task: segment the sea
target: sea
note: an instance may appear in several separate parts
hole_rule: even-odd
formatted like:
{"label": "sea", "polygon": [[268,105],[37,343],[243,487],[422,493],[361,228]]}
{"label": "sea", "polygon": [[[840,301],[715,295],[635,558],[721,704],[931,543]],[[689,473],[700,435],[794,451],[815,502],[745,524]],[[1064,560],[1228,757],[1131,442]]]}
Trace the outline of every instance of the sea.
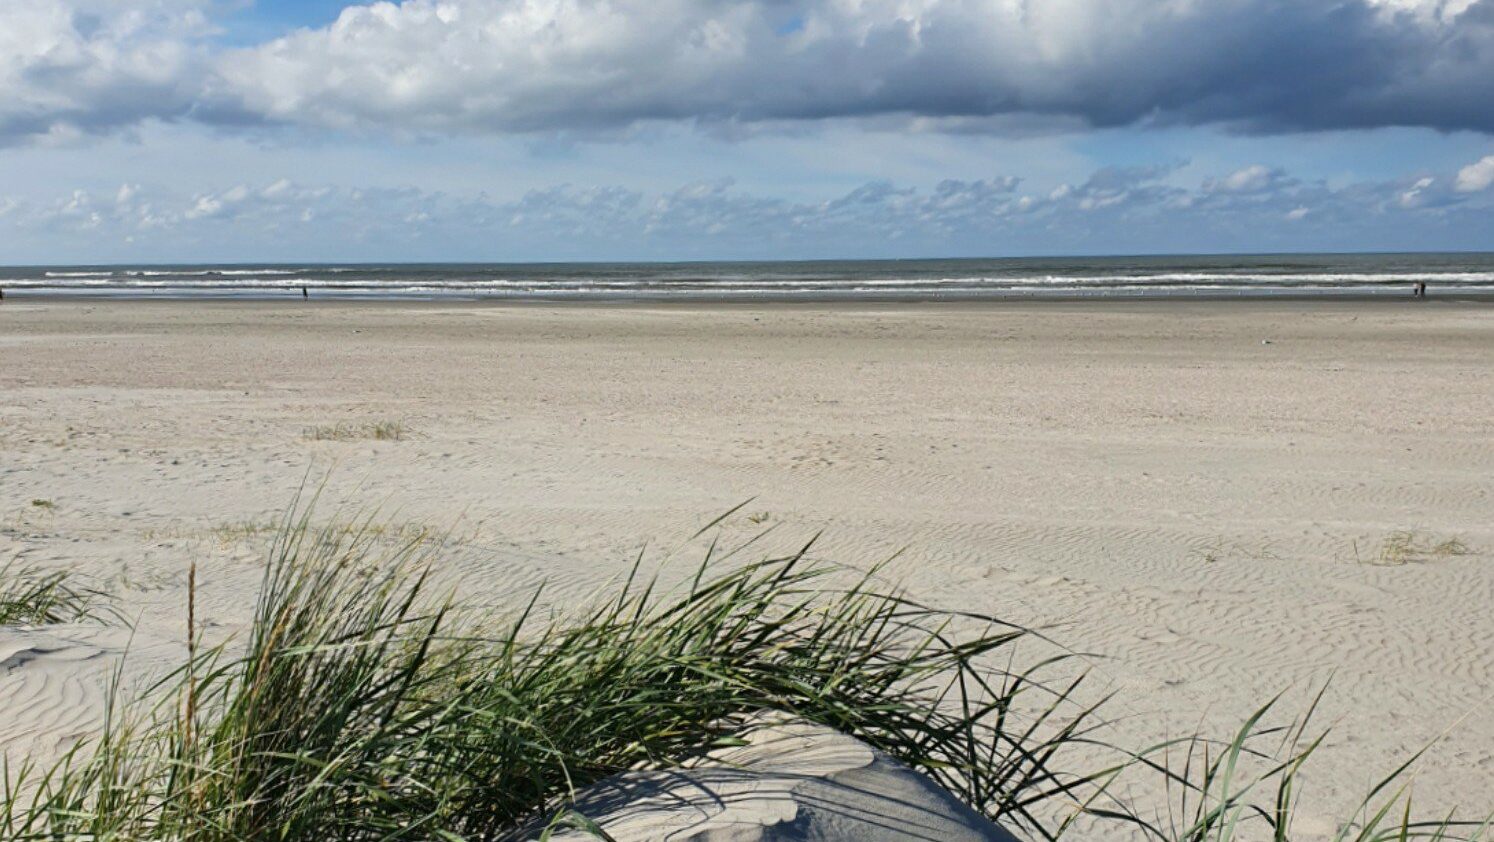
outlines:
{"label": "sea", "polygon": [[0,289],[6,297],[73,296],[124,298],[269,298],[664,301],[873,300],[906,301],[1029,298],[1194,298],[1376,296],[1409,296],[1417,283],[1426,283],[1428,297],[1494,297],[1494,253],[1420,253],[1412,254],[1313,254],[728,262],[632,263],[397,263],[32,266],[0,267]]}

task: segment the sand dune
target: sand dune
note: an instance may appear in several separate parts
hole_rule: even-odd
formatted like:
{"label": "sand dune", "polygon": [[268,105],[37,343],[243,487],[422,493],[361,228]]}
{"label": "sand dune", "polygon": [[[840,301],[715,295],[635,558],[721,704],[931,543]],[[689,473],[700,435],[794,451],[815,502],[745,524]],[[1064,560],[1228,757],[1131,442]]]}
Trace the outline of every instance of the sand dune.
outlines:
{"label": "sand dune", "polygon": [[[550,600],[576,600],[626,568],[645,543],[659,555],[729,506],[755,498],[726,528],[732,536],[776,526],[768,545],[790,546],[823,529],[817,555],[865,566],[900,553],[888,570],[928,603],[998,612],[1090,653],[1099,682],[1119,691],[1117,734],[1138,744],[1199,728],[1224,734],[1278,690],[1300,705],[1332,674],[1322,722],[1335,728],[1308,782],[1326,810],[1342,807],[1407,754],[1448,732],[1419,773],[1416,799],[1427,811],[1494,806],[1494,308],[1436,303],[1031,304],[951,307],[688,308],[281,304],[6,302],[0,314],[0,558],[91,573],[138,619],[142,670],[181,640],[187,562],[200,563],[200,613],[224,636],[245,620],[274,521],[307,476],[327,476],[325,518],[381,504],[386,524],[450,528],[446,573],[475,603],[509,605],[546,580]],[[8,752],[51,751],[94,724],[103,681],[122,644],[115,631],[73,626],[0,635],[0,739]],[[403,424],[397,441],[364,433],[381,420]],[[318,436],[313,428],[340,424],[346,435]]]}

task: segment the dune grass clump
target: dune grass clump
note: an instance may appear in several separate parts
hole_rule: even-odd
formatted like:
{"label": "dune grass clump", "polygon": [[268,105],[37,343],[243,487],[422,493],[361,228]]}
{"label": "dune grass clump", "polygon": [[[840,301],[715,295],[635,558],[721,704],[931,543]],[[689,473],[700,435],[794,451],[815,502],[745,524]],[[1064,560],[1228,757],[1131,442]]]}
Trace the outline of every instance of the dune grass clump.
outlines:
{"label": "dune grass clump", "polygon": [[630,579],[612,599],[552,616],[537,606],[497,626],[431,596],[430,568],[417,541],[390,551],[366,535],[309,531],[304,521],[278,538],[243,648],[204,651],[162,684],[149,711],[115,710],[102,736],[50,770],[21,769],[12,787],[33,797],[7,799],[0,829],[6,839],[238,840],[243,839],[503,839],[562,813],[575,790],[624,769],[668,766],[737,740],[748,717],[772,709],[850,733],[923,771],[987,816],[1038,828],[1031,807],[1055,796],[1073,797],[1086,778],[1056,773],[1054,758],[1086,736],[1090,712],[1075,705],[1059,717],[1073,684],[1045,690],[1033,672],[1001,671],[977,666],[1015,645],[1026,632],[985,618],[940,614],[871,587],[870,577],[836,588],[840,573],[795,554],[714,573],[705,567],[687,587],[668,593]]}
{"label": "dune grass clump", "polygon": [[318,425],[306,427],[303,431],[303,438],[316,441],[349,441],[360,440],[401,441],[409,434],[409,429],[403,421],[387,419],[360,423],[341,422],[329,425]]}
{"label": "dune grass clump", "polygon": [[21,567],[8,562],[0,570],[0,625],[37,625],[75,622],[99,616],[102,593],[79,585],[69,573],[57,571],[51,572],[32,567]]}

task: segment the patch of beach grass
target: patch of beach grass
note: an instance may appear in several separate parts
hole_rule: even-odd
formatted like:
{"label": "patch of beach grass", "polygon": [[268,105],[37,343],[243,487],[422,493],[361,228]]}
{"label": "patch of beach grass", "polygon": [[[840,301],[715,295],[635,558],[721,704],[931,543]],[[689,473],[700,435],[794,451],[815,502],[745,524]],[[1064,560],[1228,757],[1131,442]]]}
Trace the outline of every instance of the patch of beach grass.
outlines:
{"label": "patch of beach grass", "polygon": [[1299,838],[1326,838],[1334,842],[1404,842],[1409,839],[1450,840],[1489,840],[1491,820],[1461,821],[1450,815],[1425,821],[1414,816],[1409,777],[1413,766],[1432,746],[1425,747],[1389,770],[1337,825],[1330,837],[1317,833],[1297,833],[1293,823],[1302,811],[1302,796],[1306,783],[1303,769],[1323,746],[1328,732],[1309,734],[1308,730],[1326,685],[1303,716],[1286,725],[1268,725],[1268,718],[1279,704],[1280,696],[1259,708],[1231,739],[1219,743],[1192,736],[1138,755],[1138,765],[1161,772],[1167,779],[1170,798],[1166,816],[1142,824],[1148,837],[1167,842],[1236,842],[1240,840],[1268,840],[1286,842]]}
{"label": "patch of beach grass", "polygon": [[1267,544],[1249,544],[1238,541],[1230,541],[1221,536],[1192,548],[1189,557],[1208,564],[1226,561],[1242,561],[1259,562],[1280,560],[1280,556]]}
{"label": "patch of beach grass", "polygon": [[403,421],[386,419],[359,423],[341,422],[329,425],[317,425],[304,428],[302,437],[314,441],[350,441],[359,440],[400,441],[407,437],[411,431]]}
{"label": "patch of beach grass", "polygon": [[211,538],[221,546],[227,546],[260,537],[275,534],[278,530],[278,525],[269,521],[260,521],[246,520],[242,521],[217,524],[209,528],[208,533]]}
{"label": "patch of beach grass", "polygon": [[1401,566],[1460,556],[1470,555],[1473,551],[1458,538],[1438,540],[1413,530],[1398,530],[1389,534],[1371,556],[1361,556],[1357,541],[1354,545],[1355,559],[1361,563],[1379,566]]}
{"label": "patch of beach grass", "polygon": [[102,594],[95,590],[78,585],[74,577],[65,572],[47,571],[10,562],[0,567],[0,625],[37,625],[74,622],[99,616]]}

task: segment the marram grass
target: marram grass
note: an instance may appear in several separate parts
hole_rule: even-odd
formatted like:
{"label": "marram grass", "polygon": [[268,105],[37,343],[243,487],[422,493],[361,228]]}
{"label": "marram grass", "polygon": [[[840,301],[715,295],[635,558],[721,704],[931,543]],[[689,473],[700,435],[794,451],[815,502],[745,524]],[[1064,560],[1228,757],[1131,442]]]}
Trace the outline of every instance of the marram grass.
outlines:
{"label": "marram grass", "polygon": [[99,616],[109,612],[100,605],[102,594],[90,588],[79,585],[74,578],[65,572],[51,572],[32,567],[21,567],[13,562],[0,566],[0,625],[39,625],[74,622]]}
{"label": "marram grass", "polygon": [[497,626],[430,595],[428,543],[411,541],[390,552],[366,534],[309,530],[304,520],[284,530],[273,551],[251,627],[240,650],[203,652],[162,684],[151,711],[115,709],[102,736],[52,769],[19,768],[0,825],[8,838],[195,840],[264,839],[500,839],[559,813],[574,790],[623,769],[671,764],[732,739],[746,716],[769,708],[851,732],[923,771],[989,815],[1036,826],[1032,806],[1085,784],[1052,770],[1053,754],[1084,735],[1090,719],[1076,706],[1060,720],[1053,715],[1066,701],[1025,674],[977,667],[1026,636],[1021,630],[979,618],[947,616],[871,588],[869,578],[847,588],[832,587],[835,571],[796,554],[718,572],[704,567],[690,586],[667,594],[633,581],[605,602],[541,619],[533,609]]}
{"label": "marram grass", "polygon": [[[1112,832],[1180,842],[1291,839],[1300,769],[1317,746],[1298,726],[1282,761],[1251,764],[1265,709],[1223,746],[1195,740],[1131,754],[1104,747],[1096,709],[1076,702],[1078,681],[1052,685],[1044,677],[1064,655],[1018,670],[1016,647],[1031,634],[988,617],[932,611],[862,577],[845,586],[845,573],[797,554],[739,566],[708,558],[690,583],[667,592],[631,579],[606,601],[541,612],[538,594],[528,610],[501,622],[464,611],[432,591],[431,564],[440,545],[415,538],[393,548],[369,531],[311,530],[304,515],[284,527],[272,550],[251,627],[236,647],[201,651],[193,638],[189,662],[147,694],[154,707],[115,705],[100,736],[48,769],[22,763],[6,770],[0,834],[16,840],[498,840],[533,837],[557,820],[588,827],[567,805],[576,790],[623,769],[669,766],[738,739],[744,720],[763,710],[781,711],[852,734],[923,772],[981,813],[1034,838],[1059,838],[1076,826],[1054,815],[1113,822]],[[1445,821],[1419,824],[1395,789],[1400,769],[1342,824],[1344,842],[1482,836],[1484,829]],[[1176,808],[1163,818],[1142,817],[1108,792],[1116,781],[1137,774],[1162,775],[1177,792]],[[1091,773],[1070,768],[1102,747],[1118,760]]]}

